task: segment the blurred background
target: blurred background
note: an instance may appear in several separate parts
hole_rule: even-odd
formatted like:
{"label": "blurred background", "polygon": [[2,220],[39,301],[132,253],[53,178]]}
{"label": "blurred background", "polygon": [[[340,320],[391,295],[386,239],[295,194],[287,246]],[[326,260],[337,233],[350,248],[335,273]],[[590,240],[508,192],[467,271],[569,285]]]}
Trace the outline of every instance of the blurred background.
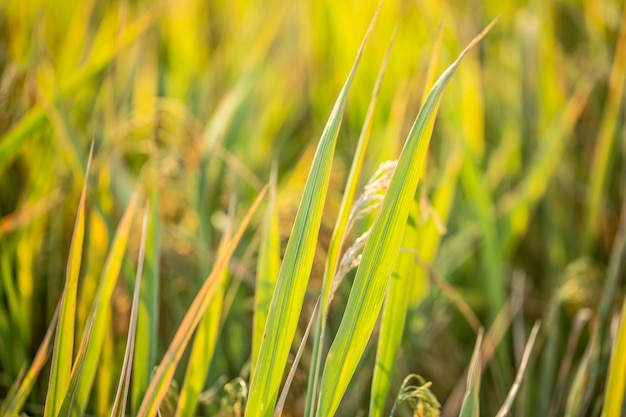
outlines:
{"label": "blurred background", "polygon": [[[85,254],[79,290],[78,329],[83,327],[113,234],[137,182],[157,201],[160,243],[155,262],[160,280],[159,343],[150,361],[160,358],[186,310],[212,265],[231,199],[236,201],[239,217],[268,181],[273,162],[278,168],[277,206],[284,249],[318,140],[378,2],[374,1],[211,0],[0,1],[0,394],[3,398],[24,363],[33,359],[62,292],[70,240],[92,139],[96,149],[89,188]],[[626,76],[626,24],[623,2],[607,0],[493,1],[385,1],[351,89],[337,147],[320,239],[302,322],[306,323],[321,284],[325,255],[348,172],[376,77],[395,27],[397,33],[380,93],[362,184],[383,161],[396,159],[419,110],[431,65],[439,75],[482,28],[499,15],[498,24],[460,66],[443,98],[419,195],[433,206],[446,230],[430,227],[419,253],[489,328],[508,301],[512,307],[503,342],[511,364],[518,363],[528,329],[536,318],[545,322],[516,415],[559,415],[563,410],[578,367],[590,343],[590,323],[596,321],[601,298],[611,305],[623,299],[624,284],[607,279],[610,260],[622,257],[615,243],[626,189],[626,125],[624,121],[624,80]],[[468,363],[476,335],[451,297],[422,270],[415,283],[403,343],[394,372],[392,397],[407,374],[418,373],[433,382],[432,390],[442,403],[451,396]],[[228,307],[206,388],[219,393],[224,383],[246,375],[250,352],[252,301],[261,216],[257,216],[229,267]],[[110,332],[101,361],[116,365],[98,374],[90,412],[102,416],[111,400],[124,351],[139,231],[138,220],[114,299]],[[357,415],[366,410],[375,348],[371,346],[340,409],[341,415]],[[487,371],[483,380],[483,413],[493,416],[504,399],[515,371]],[[305,355],[286,410],[299,416],[305,391],[309,358]],[[33,416],[41,412],[47,379],[44,371],[24,410]],[[582,416],[597,413],[603,377],[590,382]],[[349,289],[349,280],[339,290],[329,320],[331,331],[337,328]],[[199,415],[216,415],[223,393],[206,397]],[[596,322],[608,332],[610,320]]]}

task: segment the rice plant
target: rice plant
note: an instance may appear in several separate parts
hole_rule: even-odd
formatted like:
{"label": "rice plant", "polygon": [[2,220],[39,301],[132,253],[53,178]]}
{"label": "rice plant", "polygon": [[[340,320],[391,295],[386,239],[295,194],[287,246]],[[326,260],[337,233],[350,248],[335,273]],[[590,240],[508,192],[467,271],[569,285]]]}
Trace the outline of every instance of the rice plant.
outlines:
{"label": "rice plant", "polygon": [[523,2],[288,1],[102,0],[51,2],[0,2],[0,415],[5,416],[409,416],[617,416],[625,414],[626,346],[624,262],[626,255],[626,130],[624,116],[626,69],[626,3],[615,0]]}

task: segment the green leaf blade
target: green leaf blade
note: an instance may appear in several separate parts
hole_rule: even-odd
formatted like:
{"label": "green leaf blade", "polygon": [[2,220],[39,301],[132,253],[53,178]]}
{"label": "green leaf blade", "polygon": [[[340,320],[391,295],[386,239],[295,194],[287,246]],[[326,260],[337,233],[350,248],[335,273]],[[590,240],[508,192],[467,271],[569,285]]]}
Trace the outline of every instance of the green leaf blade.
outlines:
{"label": "green leaf blade", "polygon": [[101,279],[89,317],[93,323],[91,331],[83,333],[83,341],[87,345],[76,395],[76,407],[72,407],[72,415],[82,415],[86,409],[97,370],[104,341],[108,328],[107,318],[110,313],[110,301],[120,272],[137,203],[139,191],[139,187],[137,187],[129,204],[120,221],[105,264]]}
{"label": "green leaf blade", "polygon": [[626,391],[626,355],[623,354],[626,352],[626,296],[622,304],[622,309],[616,337],[613,345],[610,363],[607,376],[604,405],[602,413],[602,417],[616,416],[620,414],[623,409],[624,399]]}
{"label": "green leaf blade", "polygon": [[442,75],[434,85],[414,123],[404,147],[380,212],[363,251],[362,257],[337,335],[329,351],[322,378],[319,405],[316,416],[331,416],[335,413],[360,360],[375,324],[383,302],[388,281],[395,265],[411,204],[424,168],[424,163],[441,95],[463,57],[487,32],[495,22],[493,22],[472,41],[459,57]]}
{"label": "green leaf blade", "polygon": [[[383,308],[379,334],[375,368],[372,382],[369,413],[370,417],[382,417],[393,374],[393,370],[398,349],[402,339],[412,282],[415,276],[415,257],[412,251],[399,253],[398,260],[390,281]],[[405,231],[403,242],[403,248],[409,248],[417,242],[417,231],[415,227],[408,226]],[[418,208],[414,202],[413,209]],[[416,216],[417,210],[412,210]]]}
{"label": "green leaf blade", "polygon": [[480,408],[479,397],[481,373],[482,366],[481,363],[481,353],[483,337],[482,328],[479,332],[467,375],[467,386],[464,399],[461,408],[459,415],[461,417],[478,417],[480,414]]}
{"label": "green leaf blade", "polygon": [[390,40],[384,59],[379,70],[366,115],[357,145],[343,195],[338,216],[329,247],[325,267],[321,296],[322,308],[318,314],[320,318],[317,323],[312,358],[312,366],[309,373],[309,382],[305,407],[305,416],[313,415],[314,399],[317,393],[317,387],[321,362],[321,353],[323,334],[325,330],[328,307],[332,297],[331,291],[339,260],[340,253],[344,243],[351,209],[355,199],[357,188],[370,138],[378,101],[379,92],[381,87],[390,54],[397,31],[397,26]]}
{"label": "green leaf blade", "polygon": [[92,160],[94,143],[92,142],[82,191],[76,217],[74,231],[71,241],[67,264],[65,288],[61,298],[61,307],[55,339],[49,380],[44,411],[44,417],[56,416],[61,406],[70,382],[72,366],[76,308],[76,301],[78,286],[79,274],[81,266],[85,228],[85,207],[90,164]]}
{"label": "green leaf blade", "polygon": [[251,372],[254,372],[260,349],[272,295],[275,287],[280,267],[280,239],[279,222],[276,207],[276,169],[274,168],[271,175],[269,194],[269,201],[264,221],[262,238],[259,250],[259,258],[257,268],[257,280],[254,299],[251,368]]}
{"label": "green leaf blade", "polygon": [[379,7],[364,38],[350,73],[337,99],[323,132],[310,169],[301,201],[279,273],[269,310],[256,366],[250,388],[250,394],[245,413],[246,417],[259,416],[271,416],[274,410],[287,359],[296,330],[313,261],[323,209],[326,197],[336,142],[348,94],[366,42],[378,15]]}
{"label": "green leaf blade", "polygon": [[[134,416],[137,412],[148,385],[150,376],[157,359],[159,312],[159,267],[160,255],[159,208],[157,203],[150,204],[150,213],[148,217],[148,224],[144,270],[144,277],[141,281],[139,310],[137,321],[137,332],[132,374],[133,380],[131,391],[131,402]],[[153,180],[150,189],[150,202],[159,202],[158,188],[154,182],[156,178],[156,168],[154,164],[150,168],[150,176]]]}

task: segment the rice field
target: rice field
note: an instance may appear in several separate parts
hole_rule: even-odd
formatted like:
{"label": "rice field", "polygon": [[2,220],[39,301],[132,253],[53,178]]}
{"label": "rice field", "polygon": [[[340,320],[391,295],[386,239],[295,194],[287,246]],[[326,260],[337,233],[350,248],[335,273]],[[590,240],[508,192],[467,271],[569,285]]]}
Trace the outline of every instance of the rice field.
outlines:
{"label": "rice field", "polygon": [[445,1],[136,0],[0,1],[0,416],[308,416],[603,416],[626,416],[626,272],[626,2],[617,0]]}

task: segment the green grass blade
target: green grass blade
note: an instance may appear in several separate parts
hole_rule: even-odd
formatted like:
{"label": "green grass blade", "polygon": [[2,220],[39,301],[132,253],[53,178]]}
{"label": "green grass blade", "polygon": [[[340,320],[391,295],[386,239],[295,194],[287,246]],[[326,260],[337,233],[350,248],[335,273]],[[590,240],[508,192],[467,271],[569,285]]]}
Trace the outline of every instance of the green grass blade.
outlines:
{"label": "green grass blade", "polygon": [[592,340],[597,340],[597,344],[591,352],[586,377],[588,381],[585,385],[583,399],[581,404],[583,408],[588,407],[593,398],[597,396],[594,386],[598,383],[603,372],[601,364],[609,361],[608,354],[600,348],[609,338],[608,332],[611,308],[614,304],[620,283],[624,278],[623,268],[626,261],[626,199],[623,199],[620,214],[620,219],[617,232],[616,232],[611,252],[605,280],[597,312],[597,324],[593,329]]}
{"label": "green grass blade", "polygon": [[[11,336],[11,346],[7,349],[9,353],[5,355],[9,358],[3,358],[7,370],[10,369],[14,362],[21,364],[25,361],[27,356],[26,352],[27,346],[24,330],[27,326],[27,317],[22,312],[22,304],[19,297],[17,285],[13,278],[14,274],[12,268],[11,255],[8,250],[0,254],[1,270],[2,295],[6,298],[6,313],[8,313],[9,321],[7,326],[8,332]],[[13,372],[18,371],[13,367]]]}
{"label": "green grass blade", "polygon": [[[441,226],[446,224],[452,208],[463,159],[460,149],[455,148],[452,153],[442,175],[442,177],[436,187],[433,198],[433,207],[434,215],[431,215],[426,222],[418,227],[417,253],[422,261],[428,264],[432,264],[439,248],[442,238],[442,234]],[[426,268],[416,268],[414,280],[411,286],[410,305],[414,307],[424,298],[429,286],[429,274]]]}
{"label": "green grass blade", "polygon": [[476,217],[480,225],[484,248],[480,251],[482,265],[485,272],[484,287],[489,308],[489,316],[492,321],[504,305],[505,297],[505,290],[502,275],[503,270],[501,248],[497,228],[495,212],[492,197],[485,180],[476,161],[471,157],[471,153],[467,152],[461,170],[461,180],[467,195],[472,196],[472,200]]}
{"label": "green grass blade", "polygon": [[320,350],[323,345],[323,339],[330,300],[332,284],[336,273],[340,254],[343,245],[350,212],[354,202],[358,184],[370,137],[375,114],[378,102],[378,97],[390,54],[397,31],[396,27],[390,41],[384,58],[379,71],[365,119],[357,145],[339,211],[336,224],[331,239],[326,259],[321,298],[322,306],[319,315],[322,319],[317,321],[312,358],[313,365],[310,370],[305,409],[305,415],[313,415],[314,407],[321,364],[321,357]]}
{"label": "green grass blade", "polygon": [[10,389],[8,395],[3,401],[0,411],[0,415],[8,417],[16,417],[24,405],[36,382],[38,375],[46,364],[51,351],[54,333],[58,322],[60,307],[60,302],[51,320],[50,325],[40,345],[29,369],[23,379],[18,378]]}
{"label": "green grass blade", "polygon": [[251,372],[254,371],[259,353],[268,311],[280,267],[280,239],[279,222],[276,207],[276,190],[277,172],[275,164],[270,177],[269,198],[264,221],[261,241],[259,249],[257,272],[257,280],[254,298],[252,343]]}
{"label": "green grass blade", "polygon": [[425,159],[440,99],[447,84],[466,53],[479,42],[495,22],[493,22],[472,41],[459,57],[442,75],[434,85],[410,132],[404,147],[380,212],[365,246],[361,260],[338,332],[329,352],[322,377],[319,406],[317,412],[317,416],[329,416],[334,415],[363,353],[380,311],[389,279],[395,265],[410,207],[416,192],[418,182],[423,172]]}
{"label": "green grass blade", "polygon": [[483,334],[482,328],[479,332],[468,371],[466,392],[464,397],[460,412],[459,417],[478,417],[480,414],[480,406],[479,401],[480,383],[482,366],[481,363],[481,354]]}
{"label": "green grass blade", "polygon": [[605,334],[610,318],[611,309],[615,301],[615,296],[619,291],[619,286],[624,280],[624,266],[626,262],[626,197],[622,202],[619,225],[614,238],[609,260],[603,291],[599,304],[597,314],[598,318],[598,322],[602,324],[602,335]]}
{"label": "green grass blade", "polygon": [[507,224],[503,232],[502,245],[507,251],[528,229],[531,212],[545,194],[548,188],[550,178],[554,177],[561,162],[567,144],[586,105],[594,83],[590,77],[585,77],[577,84],[576,89],[569,100],[563,106],[562,111],[553,119],[540,140],[540,145],[523,180],[518,187],[503,197],[497,211],[503,213]]}
{"label": "green grass blade", "polygon": [[250,208],[223,254],[219,259],[190,306],[181,323],[161,362],[157,368],[144,397],[137,415],[141,417],[155,415],[167,393],[176,368],[193,333],[197,327],[217,289],[222,272],[226,266],[250,221],[266,192],[265,187]]}
{"label": "green grass blade", "polygon": [[586,215],[585,234],[585,245],[588,250],[597,231],[597,226],[602,210],[602,201],[605,194],[607,172],[610,166],[611,150],[617,136],[615,131],[619,129],[620,109],[623,101],[624,87],[626,83],[626,13],[623,12],[620,27],[620,31],[613,64],[609,81],[607,97],[603,115],[596,141],[592,163],[590,169],[588,208]]}
{"label": "green grass blade", "polygon": [[77,289],[82,257],[85,226],[85,209],[89,170],[93,155],[94,142],[92,142],[82,191],[76,217],[73,235],[71,240],[68,258],[65,287],[61,299],[61,307],[52,356],[52,360],[44,413],[44,417],[56,416],[60,408],[70,381],[72,365],[75,323]]}
{"label": "green grass blade", "polygon": [[485,272],[484,285],[490,310],[490,319],[494,318],[500,310],[505,300],[504,286],[502,282],[502,275],[503,267],[501,259],[499,237],[497,227],[493,197],[485,176],[482,172],[481,165],[484,158],[485,140],[484,129],[484,99],[482,95],[482,86],[481,66],[477,57],[471,55],[467,61],[463,71],[460,75],[461,90],[459,108],[466,110],[461,112],[460,127],[464,157],[462,162],[460,179],[471,206],[480,226],[483,239],[483,246],[480,251],[482,266]]}
{"label": "green grass blade", "polygon": [[150,190],[150,201],[155,203],[150,204],[150,212],[148,222],[146,249],[144,268],[144,277],[141,282],[140,305],[138,316],[134,361],[132,373],[133,378],[131,398],[132,398],[133,415],[135,415],[147,388],[153,368],[156,364],[157,357],[159,314],[159,263],[160,259],[159,212],[158,202],[159,198],[159,191],[155,182],[156,176],[156,164],[152,164],[150,168],[151,185]]}
{"label": "green grass blade", "polygon": [[246,409],[246,416],[270,416],[274,409],[287,359],[296,329],[313,261],[328,186],[334,151],[348,93],[365,45],[378,15],[379,5],[361,45],[350,73],[338,97],[325,127],[312,164],[290,238],[285,253],[270,306],[258,359],[250,388],[250,394]]}
{"label": "green grass blade", "polygon": [[131,368],[134,357],[135,347],[135,341],[137,333],[138,313],[140,306],[140,295],[144,261],[145,257],[150,211],[150,204],[147,202],[144,212],[142,227],[141,238],[133,297],[129,328],[123,364],[115,399],[111,413],[111,417],[124,417],[125,413],[130,382]]}
{"label": "green grass blade", "polygon": [[[497,349],[501,344],[511,325],[512,319],[520,310],[522,306],[522,298],[520,294],[514,292],[509,299],[505,308],[503,308],[491,325],[485,335],[481,350],[481,372],[492,361]],[[467,382],[460,378],[450,393],[444,406],[441,414],[444,416],[453,416],[457,414],[461,407],[465,395]],[[475,317],[467,321],[480,325],[480,323]],[[476,329],[481,333],[482,327]]]}
{"label": "green grass blade", "polygon": [[329,296],[344,240],[350,212],[354,202],[366,152],[370,137],[375,114],[378,102],[378,97],[395,37],[397,32],[396,28],[388,46],[387,50],[379,71],[363,126],[361,132],[343,195],[337,222],[333,234],[329,248],[324,277],[322,300],[322,308],[321,312],[324,317],[327,315]]}
{"label": "green grass blade", "polygon": [[598,355],[600,341],[599,340],[599,332],[597,323],[592,326],[590,339],[576,370],[569,390],[563,415],[567,417],[571,417],[585,415],[583,412],[585,408],[585,389],[593,381],[590,377],[590,368],[592,368]]}
{"label": "green grass blade", "polygon": [[[19,389],[22,384],[24,376],[24,372],[25,368],[23,367],[18,374],[13,383],[9,388],[1,405],[0,406],[0,415],[5,416],[15,416],[20,410],[12,410],[10,415],[8,413],[8,409],[15,400]],[[55,313],[55,317],[57,316]],[[47,361],[47,355],[46,358]]]}
{"label": "green grass blade", "polygon": [[103,345],[109,326],[108,318],[110,313],[110,302],[120,271],[138,199],[139,188],[138,185],[119,224],[105,263],[104,268],[93,305],[89,315],[94,324],[89,336],[89,340],[85,341],[88,333],[83,333],[83,341],[87,342],[84,363],[81,367],[80,378],[80,383],[77,388],[76,397],[76,407],[72,407],[72,415],[83,415],[87,405],[98,366]]}
{"label": "green grass blade", "polygon": [[[370,404],[369,413],[370,417],[381,417],[384,412],[386,401],[391,384],[397,352],[402,339],[409,299],[411,293],[410,289],[415,277],[415,264],[413,248],[399,254],[395,269],[392,275],[387,292],[383,308],[378,339],[376,361],[371,388]],[[406,249],[414,245],[417,239],[417,232],[414,226],[409,225],[405,230],[402,247]],[[412,208],[412,217],[419,216],[415,201]]]}
{"label": "green grass blade", "polygon": [[90,315],[87,319],[80,346],[77,352],[76,359],[72,369],[72,372],[69,386],[67,390],[66,395],[59,411],[56,417],[68,417],[72,415],[81,415],[85,412],[80,411],[75,401],[79,387],[79,382],[81,379],[94,326],[94,316]]}
{"label": "green grass blade", "polygon": [[[219,284],[196,330],[184,380],[180,389],[176,417],[190,417],[195,415],[199,397],[204,386],[214,353],[221,324],[221,318],[228,275],[228,271],[224,268],[218,280]],[[223,255],[224,251],[232,236],[233,213],[231,209],[228,226],[222,237],[218,250],[218,257]]]}
{"label": "green grass blade", "polygon": [[618,416],[622,412],[626,390],[626,355],[623,353],[626,352],[626,296],[622,304],[621,316],[619,322],[617,334],[612,349],[612,353],[606,383],[606,387],[604,395],[604,404],[602,412],[602,417]]}
{"label": "green grass blade", "polygon": [[[441,180],[436,189],[433,201],[433,209],[441,221],[445,223],[450,212],[458,180],[458,176],[462,160],[459,149],[455,149],[445,169]],[[422,261],[432,263],[441,239],[441,233],[434,217],[430,216],[424,224],[419,225],[417,233],[420,238],[416,243],[419,256]],[[439,61],[443,39],[443,27],[440,23],[429,62],[423,95],[420,103],[423,105],[432,86],[436,80],[436,71]],[[411,293],[409,303],[414,307],[422,300],[427,290],[429,282],[428,275],[424,268],[417,268],[414,272],[413,282],[410,288]]]}

